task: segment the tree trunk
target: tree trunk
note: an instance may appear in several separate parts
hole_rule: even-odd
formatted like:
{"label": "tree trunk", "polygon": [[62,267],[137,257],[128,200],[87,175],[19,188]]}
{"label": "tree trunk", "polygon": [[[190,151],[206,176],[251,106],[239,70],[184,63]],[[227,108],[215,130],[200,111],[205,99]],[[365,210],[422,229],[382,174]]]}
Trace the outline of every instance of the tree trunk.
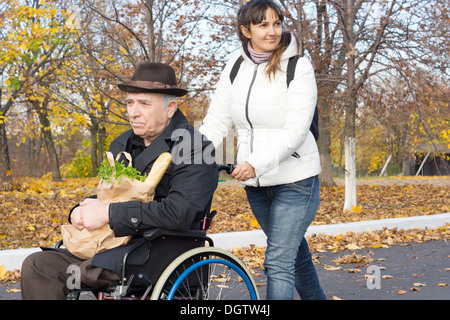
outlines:
{"label": "tree trunk", "polygon": [[5,181],[11,178],[11,166],[10,161],[8,144],[6,130],[5,122],[4,122],[0,120],[0,181]]}
{"label": "tree trunk", "polygon": [[346,136],[344,144],[345,144],[345,195],[344,206],[343,210],[352,210],[352,208],[356,206],[357,202],[356,183],[356,170],[355,151],[356,141],[355,137],[350,137]]}
{"label": "tree trunk", "polygon": [[39,118],[39,120],[42,126],[42,133],[44,138],[44,142],[49,158],[51,167],[52,175],[52,181],[62,181],[62,179],[59,168],[59,162],[54,142],[52,137],[51,126],[46,108],[42,106],[35,106],[40,103],[37,101],[32,101]]}
{"label": "tree trunk", "polygon": [[[356,142],[355,127],[356,105],[357,98],[356,96],[356,92],[350,90],[347,100],[345,108],[346,113],[345,118],[344,138],[345,160],[345,198],[343,210],[352,210],[353,207],[357,205],[356,188]],[[349,63],[349,73],[350,69],[351,63]]]}
{"label": "tree trunk", "polygon": [[98,146],[98,139],[97,139],[99,128],[98,121],[92,117],[91,118],[92,125],[89,126],[89,128],[91,136],[91,161],[93,172],[93,177],[97,176],[98,172],[97,173],[98,163],[98,158],[97,154]]}
{"label": "tree trunk", "polygon": [[335,186],[336,184],[333,179],[333,171],[331,161],[331,152],[330,148],[331,142],[330,131],[327,125],[330,123],[329,116],[328,104],[327,104],[319,99],[319,123],[320,133],[319,138],[317,142],[319,150],[320,157],[320,161],[322,170],[319,176],[320,184],[324,186]]}
{"label": "tree trunk", "polygon": [[345,33],[344,40],[346,44],[347,78],[347,94],[345,106],[345,121],[344,136],[345,158],[345,198],[343,210],[352,210],[352,207],[356,206],[357,201],[356,194],[356,142],[355,127],[356,111],[357,93],[355,77],[356,72],[355,59],[355,35],[353,30],[355,21],[355,9],[354,0],[346,0]]}
{"label": "tree trunk", "polygon": [[101,126],[100,126],[98,134],[98,162],[99,166],[103,161],[104,149],[104,143],[106,135],[106,128]]}

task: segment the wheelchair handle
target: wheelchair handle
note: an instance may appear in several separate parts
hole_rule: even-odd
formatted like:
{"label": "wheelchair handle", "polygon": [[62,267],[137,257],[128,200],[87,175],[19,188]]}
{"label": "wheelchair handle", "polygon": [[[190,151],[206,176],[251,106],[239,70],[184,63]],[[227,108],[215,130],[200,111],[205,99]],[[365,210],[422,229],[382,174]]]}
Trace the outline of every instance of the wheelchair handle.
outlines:
{"label": "wheelchair handle", "polygon": [[226,173],[231,174],[235,168],[236,166],[233,164],[221,164],[223,165],[218,165],[218,168],[219,172],[222,171],[226,171]]}

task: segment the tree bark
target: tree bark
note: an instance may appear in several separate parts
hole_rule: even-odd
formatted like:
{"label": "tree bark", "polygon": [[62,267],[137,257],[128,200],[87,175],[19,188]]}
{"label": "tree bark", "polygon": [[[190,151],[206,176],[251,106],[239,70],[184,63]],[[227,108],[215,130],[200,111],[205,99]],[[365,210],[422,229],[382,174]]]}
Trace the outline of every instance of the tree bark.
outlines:
{"label": "tree bark", "polygon": [[355,59],[356,50],[355,49],[355,37],[353,28],[355,21],[355,7],[354,0],[346,0],[346,6],[345,27],[344,39],[346,47],[347,75],[347,96],[345,106],[345,119],[344,136],[345,158],[345,198],[343,210],[352,210],[352,207],[356,206],[357,201],[356,192],[356,152],[355,148],[356,144],[355,126],[356,112],[357,93],[355,77],[356,72]]}
{"label": "tree bark", "polygon": [[350,137],[346,136],[344,144],[345,144],[345,191],[344,210],[352,210],[353,207],[356,207],[357,202],[356,183],[356,159],[355,152],[356,140],[354,137]]}
{"label": "tree bark", "polygon": [[0,122],[0,181],[5,181],[11,178],[11,168],[9,152],[5,123],[1,121]]}
{"label": "tree bark", "polygon": [[52,135],[51,126],[50,122],[48,118],[48,113],[45,107],[46,102],[44,101],[41,106],[37,105],[40,103],[37,101],[32,102],[37,112],[40,123],[42,126],[42,133],[44,138],[44,142],[49,158],[51,167],[52,175],[52,181],[62,181],[61,174],[59,168],[59,162],[54,142]]}
{"label": "tree bark", "polygon": [[328,104],[321,99],[319,99],[319,130],[320,134],[317,142],[320,156],[320,161],[322,170],[319,176],[320,184],[324,186],[335,186],[336,184],[333,178],[333,173],[331,157],[331,151],[330,147],[331,143],[331,134],[328,125],[330,121],[329,118],[329,109]]}
{"label": "tree bark", "polygon": [[99,126],[98,121],[95,117],[91,117],[91,125],[89,125],[90,134],[91,142],[91,161],[93,172],[93,177],[97,176],[98,172],[97,173],[98,163],[98,138]]}

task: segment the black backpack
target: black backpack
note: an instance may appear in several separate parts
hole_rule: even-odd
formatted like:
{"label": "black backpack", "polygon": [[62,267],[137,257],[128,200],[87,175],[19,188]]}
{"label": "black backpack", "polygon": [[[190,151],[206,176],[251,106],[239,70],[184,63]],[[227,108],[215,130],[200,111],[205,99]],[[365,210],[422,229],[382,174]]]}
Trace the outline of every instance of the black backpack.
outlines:
{"label": "black backpack", "polygon": [[[290,82],[294,79],[295,72],[297,62],[300,57],[299,55],[289,58],[287,70],[287,86],[289,87]],[[316,141],[317,141],[319,136],[318,115],[318,109],[317,105],[316,105],[314,114],[310,129]],[[231,71],[230,76],[230,80],[232,84],[236,77],[239,70],[240,66],[244,59],[241,55],[236,61]]]}

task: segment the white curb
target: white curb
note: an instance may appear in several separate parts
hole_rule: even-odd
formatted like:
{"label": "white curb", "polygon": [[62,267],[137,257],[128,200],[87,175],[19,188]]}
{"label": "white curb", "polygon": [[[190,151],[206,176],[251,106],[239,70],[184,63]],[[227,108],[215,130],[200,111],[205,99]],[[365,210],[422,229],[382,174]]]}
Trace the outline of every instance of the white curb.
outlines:
{"label": "white curb", "polygon": [[[313,234],[324,234],[333,235],[344,234],[351,231],[357,233],[378,230],[385,228],[391,229],[395,228],[405,230],[417,228],[436,228],[450,223],[450,213],[444,213],[444,214],[399,218],[375,220],[325,225],[311,225],[308,229],[305,236],[307,237]],[[266,246],[266,237],[262,230],[256,230],[254,231],[212,234],[208,235],[213,239],[215,246],[229,250],[238,247],[247,247],[253,244],[258,247]]]}
{"label": "white curb", "polygon": [[[326,225],[312,225],[307,229],[306,237],[315,234],[322,234],[335,235],[348,232],[353,232],[358,233],[377,230],[397,228],[406,230],[416,228],[436,228],[450,223],[450,213],[432,215],[379,220],[363,221],[351,223],[347,223]],[[266,235],[260,230],[253,231],[233,232],[228,233],[208,234],[213,240],[215,246],[228,250],[238,247],[247,247],[252,244],[258,247],[262,247],[266,246]],[[4,265],[6,270],[20,269],[23,261],[29,254],[40,251],[38,247],[28,249],[0,250],[0,266]]]}

